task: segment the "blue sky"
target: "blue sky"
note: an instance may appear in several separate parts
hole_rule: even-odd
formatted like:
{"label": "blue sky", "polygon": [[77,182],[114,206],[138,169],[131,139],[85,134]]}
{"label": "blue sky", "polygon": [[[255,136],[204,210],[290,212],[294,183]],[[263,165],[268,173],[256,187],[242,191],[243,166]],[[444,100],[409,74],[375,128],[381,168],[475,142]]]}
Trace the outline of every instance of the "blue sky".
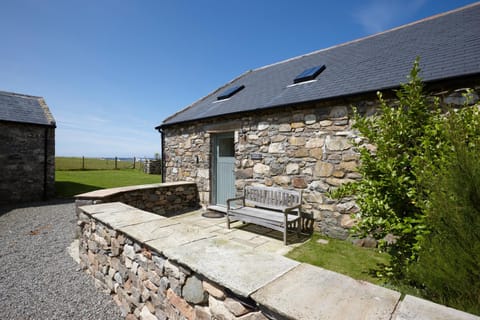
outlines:
{"label": "blue sky", "polygon": [[151,157],[160,150],[160,135],[154,128],[167,117],[194,102],[245,71],[372,34],[466,5],[476,1],[400,0],[325,1],[315,0],[246,0],[238,1],[218,0],[192,1],[182,0],[71,0],[17,0],[2,2],[0,13],[0,90],[43,96],[57,121],[56,140],[56,153],[60,156],[126,156]]}

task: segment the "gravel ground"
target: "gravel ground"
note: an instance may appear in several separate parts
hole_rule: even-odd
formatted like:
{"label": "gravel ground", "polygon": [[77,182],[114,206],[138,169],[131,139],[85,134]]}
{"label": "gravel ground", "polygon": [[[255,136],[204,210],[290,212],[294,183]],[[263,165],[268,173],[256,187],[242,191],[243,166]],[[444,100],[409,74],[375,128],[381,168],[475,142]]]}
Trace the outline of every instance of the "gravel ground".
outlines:
{"label": "gravel ground", "polygon": [[22,207],[10,207],[0,206],[0,319],[121,319],[120,311],[112,300],[110,296],[96,289],[92,278],[80,270],[79,266],[67,252],[67,248],[75,238],[76,220],[73,203],[61,203],[55,202],[32,204]]}

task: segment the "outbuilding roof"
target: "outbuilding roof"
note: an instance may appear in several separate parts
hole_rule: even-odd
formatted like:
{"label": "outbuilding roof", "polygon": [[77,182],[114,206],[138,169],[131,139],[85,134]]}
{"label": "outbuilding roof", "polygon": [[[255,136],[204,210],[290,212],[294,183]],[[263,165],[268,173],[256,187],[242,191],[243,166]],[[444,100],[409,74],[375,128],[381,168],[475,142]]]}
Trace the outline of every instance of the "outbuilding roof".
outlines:
{"label": "outbuilding roof", "polygon": [[[307,54],[247,72],[184,109],[167,118],[157,129],[173,124],[224,115],[288,105],[305,102],[324,100],[395,88],[405,81],[416,57],[420,57],[421,77],[426,82],[469,76],[480,75],[480,2],[357,40]],[[320,67],[324,65],[325,69],[313,79],[294,83],[294,79],[299,77],[303,72],[314,71],[313,67]],[[245,87],[226,99],[218,99],[222,94],[230,89],[241,86]]]}
{"label": "outbuilding roof", "polygon": [[43,98],[41,97],[32,96],[10,92],[0,91],[0,121],[4,121],[33,124],[56,127],[55,121],[50,111]]}

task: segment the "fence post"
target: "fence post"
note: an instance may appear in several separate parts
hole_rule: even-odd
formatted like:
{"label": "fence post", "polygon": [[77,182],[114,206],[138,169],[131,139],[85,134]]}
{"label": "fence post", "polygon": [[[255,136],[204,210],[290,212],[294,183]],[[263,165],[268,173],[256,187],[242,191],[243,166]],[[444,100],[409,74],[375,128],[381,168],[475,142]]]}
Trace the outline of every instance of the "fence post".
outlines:
{"label": "fence post", "polygon": [[133,157],[133,169],[137,168],[136,167],[136,157]]}
{"label": "fence post", "polygon": [[117,162],[118,158],[116,156],[115,158],[115,170],[119,169],[117,167]]}
{"label": "fence post", "polygon": [[82,156],[82,170],[85,170],[85,158],[86,157]]}

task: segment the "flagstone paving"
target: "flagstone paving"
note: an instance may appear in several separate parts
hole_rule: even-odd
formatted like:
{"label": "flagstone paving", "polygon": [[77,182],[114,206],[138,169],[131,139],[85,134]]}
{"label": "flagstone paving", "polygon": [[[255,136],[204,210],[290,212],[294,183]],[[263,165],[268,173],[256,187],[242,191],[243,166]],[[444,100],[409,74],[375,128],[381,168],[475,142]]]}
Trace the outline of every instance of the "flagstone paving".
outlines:
{"label": "flagstone paving", "polygon": [[307,234],[299,237],[293,232],[288,235],[289,245],[285,246],[283,243],[283,233],[260,226],[238,222],[231,224],[232,228],[227,230],[225,218],[207,218],[202,216],[203,210],[197,210],[184,214],[169,219],[180,222],[184,224],[194,225],[202,228],[206,231],[216,235],[216,236],[233,242],[240,245],[245,246],[259,252],[264,251],[283,255],[287,253],[295,247],[300,245],[308,239]]}

